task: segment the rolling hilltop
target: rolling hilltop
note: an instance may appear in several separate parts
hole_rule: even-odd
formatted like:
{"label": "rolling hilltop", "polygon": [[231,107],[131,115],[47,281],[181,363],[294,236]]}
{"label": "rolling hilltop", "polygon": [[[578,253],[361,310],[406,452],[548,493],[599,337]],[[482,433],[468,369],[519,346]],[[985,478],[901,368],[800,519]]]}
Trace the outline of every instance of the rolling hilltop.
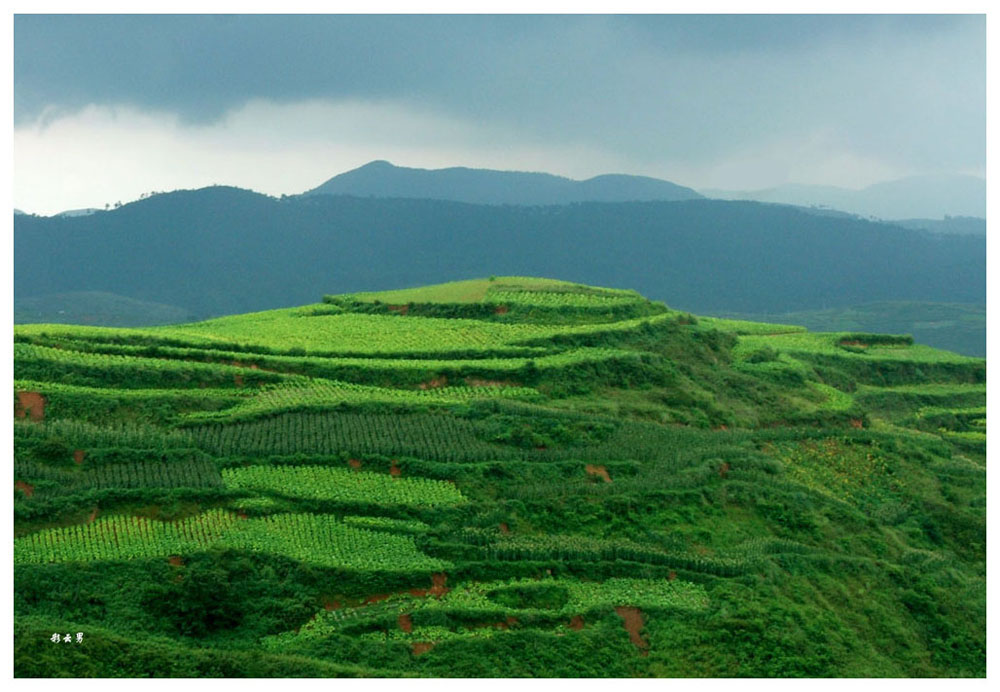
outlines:
{"label": "rolling hilltop", "polygon": [[[504,276],[382,292],[333,292],[314,303],[187,324],[133,329],[44,324],[15,326],[15,676],[609,676],[985,676],[985,361],[914,344],[910,337],[856,332],[814,333],[795,326],[698,317],[627,290],[536,278]],[[82,643],[54,645],[51,634],[84,631]]]}

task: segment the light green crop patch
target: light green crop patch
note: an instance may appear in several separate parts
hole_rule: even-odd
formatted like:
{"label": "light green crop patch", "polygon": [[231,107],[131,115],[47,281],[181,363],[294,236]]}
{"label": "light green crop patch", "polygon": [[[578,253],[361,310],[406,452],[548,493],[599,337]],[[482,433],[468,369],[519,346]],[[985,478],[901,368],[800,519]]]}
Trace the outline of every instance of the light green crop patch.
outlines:
{"label": "light green crop patch", "polygon": [[447,568],[451,563],[424,555],[416,547],[412,538],[349,526],[331,515],[297,514],[281,514],[255,519],[243,519],[222,510],[211,510],[202,514],[175,522],[164,522],[138,517],[119,515],[100,518],[90,524],[48,529],[14,540],[14,564],[62,562],[118,561],[158,557],[181,556],[214,548],[226,548],[282,556],[319,566],[367,571],[433,571]]}

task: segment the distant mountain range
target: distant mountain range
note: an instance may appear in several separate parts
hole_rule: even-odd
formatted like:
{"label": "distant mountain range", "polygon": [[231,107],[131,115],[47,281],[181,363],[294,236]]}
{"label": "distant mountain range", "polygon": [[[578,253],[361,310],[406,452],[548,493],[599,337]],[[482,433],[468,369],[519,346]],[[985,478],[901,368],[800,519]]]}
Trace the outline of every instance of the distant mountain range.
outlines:
{"label": "distant mountain range", "polygon": [[[426,169],[403,167],[379,160],[335,176],[300,196],[333,195],[384,198],[428,199],[495,205],[557,205],[588,202],[675,201],[709,198],[754,201],[798,206],[814,214],[853,216],[897,221],[909,228],[921,228],[938,232],[985,234],[986,180],[971,176],[918,176],[882,183],[858,190],[827,186],[789,185],[751,191],[707,189],[701,191],[652,177],[617,174],[600,175],[586,180],[576,180],[546,173],[464,168]],[[54,216],[86,216],[102,210],[93,207],[64,211]]]}
{"label": "distant mountain range", "polygon": [[986,217],[986,181],[979,177],[958,175],[914,176],[877,184],[858,190],[828,186],[806,185],[787,185],[752,191],[740,191],[709,189],[700,190],[705,196],[719,199],[760,201],[805,206],[819,206],[878,219],[942,219],[946,216]]}
{"label": "distant mountain range", "polygon": [[336,176],[304,194],[309,195],[350,195],[362,197],[383,197],[433,199],[483,204],[546,205],[582,202],[674,201],[703,198],[695,190],[655,178],[630,175],[602,175],[581,181],[545,173],[504,171],[458,167],[433,170],[395,166],[387,161],[374,161],[361,167]]}
{"label": "distant mountain range", "polygon": [[671,202],[588,203],[546,206],[477,205],[439,200],[383,199],[319,194],[278,199],[228,186],[160,194],[108,211],[77,217],[14,216],[14,285],[16,299],[92,290],[174,307],[200,318],[313,302],[325,293],[402,287],[495,274],[552,276],[583,283],[629,287],[685,310],[783,313],[889,300],[985,303],[986,241],[982,236],[934,234],[850,217],[811,214],[790,206],[700,199]]}

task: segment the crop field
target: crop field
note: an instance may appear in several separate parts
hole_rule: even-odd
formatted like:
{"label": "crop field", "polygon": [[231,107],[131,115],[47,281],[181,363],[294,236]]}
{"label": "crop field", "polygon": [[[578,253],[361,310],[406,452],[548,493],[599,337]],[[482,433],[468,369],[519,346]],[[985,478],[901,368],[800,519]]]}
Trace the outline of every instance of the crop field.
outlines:
{"label": "crop field", "polygon": [[340,404],[371,402],[402,403],[454,403],[483,398],[539,398],[539,393],[531,388],[507,386],[461,386],[416,390],[384,388],[342,382],[322,381],[270,388],[254,395],[223,411],[186,414],[186,420],[240,420],[286,412],[329,409]]}
{"label": "crop field", "polygon": [[[592,613],[603,609],[635,607],[638,602],[646,609],[682,613],[697,613],[707,610],[709,598],[703,586],[679,580],[655,580],[612,578],[602,582],[584,584],[576,580],[551,579],[517,579],[472,584],[450,590],[438,599],[419,598],[408,594],[400,594],[384,602],[371,606],[362,605],[346,611],[324,611],[297,632],[278,635],[264,640],[264,646],[270,651],[293,651],[304,644],[322,640],[350,628],[363,629],[368,622],[388,619],[398,622],[401,615],[413,623],[454,612],[481,618],[518,619],[537,618],[552,622],[568,622],[575,618],[580,622]],[[396,628],[372,632],[368,638],[375,642],[398,640],[413,642],[426,640],[429,636],[435,640],[482,636],[504,630],[494,628],[417,626],[409,632]]]}
{"label": "crop field", "polygon": [[[410,289],[325,296],[322,303],[162,327],[122,329],[61,325],[17,325],[14,349],[15,670],[56,676],[115,677],[123,663],[168,678],[179,660],[253,677],[284,677],[289,670],[382,677],[982,677],[985,673],[986,361],[935,350],[898,335],[805,332],[801,327],[707,318],[682,313],[630,291],[524,277],[497,277]],[[60,657],[50,636],[70,629],[85,634],[73,657]]]}
{"label": "crop field", "polygon": [[388,304],[505,302],[496,298],[498,294],[515,297],[509,302],[518,302],[536,300],[539,305],[558,302],[568,296],[568,300],[577,299],[584,303],[590,299],[598,300],[603,299],[625,301],[644,300],[636,291],[592,287],[563,281],[525,277],[500,277],[493,280],[483,279],[453,282],[433,286],[377,292],[350,294],[351,299],[366,302],[377,301]]}
{"label": "crop field", "polygon": [[872,360],[898,360],[928,363],[981,363],[982,359],[964,356],[918,344],[892,343],[884,344],[876,343],[869,345],[858,341],[855,334],[846,332],[836,333],[813,333],[802,331],[786,334],[758,335],[748,335],[741,338],[736,355],[752,352],[765,346],[793,354],[826,354],[846,358]]}
{"label": "crop field", "polygon": [[89,525],[45,530],[15,540],[14,564],[84,561],[116,561],[189,554],[220,546],[289,557],[320,566],[370,571],[433,571],[448,567],[448,563],[422,555],[409,538],[370,531],[345,524],[328,515],[315,515],[300,513],[242,520],[233,514],[216,510],[186,520],[167,522],[120,515],[97,520]]}
{"label": "crop field", "polygon": [[393,478],[384,474],[351,471],[346,469],[309,466],[280,467],[266,466],[252,466],[242,468],[222,470],[222,479],[227,488],[278,494],[290,497],[399,506],[426,507],[430,508],[456,505],[466,501],[459,490],[449,483],[420,478],[412,479]]}

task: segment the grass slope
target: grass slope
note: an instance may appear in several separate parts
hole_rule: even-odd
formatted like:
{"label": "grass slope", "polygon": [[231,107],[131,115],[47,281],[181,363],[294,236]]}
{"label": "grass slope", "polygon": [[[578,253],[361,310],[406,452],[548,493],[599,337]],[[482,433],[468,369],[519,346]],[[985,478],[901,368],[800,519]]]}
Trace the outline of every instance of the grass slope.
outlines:
{"label": "grass slope", "polygon": [[[15,674],[19,676],[368,676],[981,677],[985,675],[985,361],[918,345],[909,337],[859,332],[811,333],[798,326],[694,317],[628,291],[523,277],[493,277],[400,291],[331,295],[319,304],[164,327],[121,329],[49,324],[15,327]],[[82,643],[49,640],[66,629],[85,633]]]}

